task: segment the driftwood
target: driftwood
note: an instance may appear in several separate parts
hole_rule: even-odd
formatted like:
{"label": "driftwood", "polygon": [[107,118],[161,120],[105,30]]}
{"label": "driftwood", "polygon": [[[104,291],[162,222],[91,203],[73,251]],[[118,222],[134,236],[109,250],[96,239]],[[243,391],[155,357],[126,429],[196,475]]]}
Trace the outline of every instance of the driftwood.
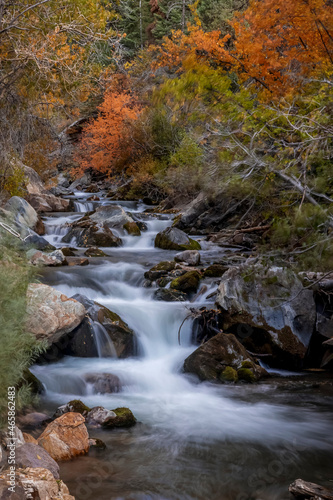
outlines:
{"label": "driftwood", "polygon": [[292,483],[289,487],[289,492],[293,494],[296,498],[306,500],[314,499],[319,500],[333,500],[333,491],[325,488],[319,485],[301,480],[302,479],[298,479]]}
{"label": "driftwood", "polygon": [[270,229],[271,225],[267,225],[263,226],[257,226],[248,228],[240,229],[235,232],[235,234],[242,233],[250,233],[255,232],[262,231]]}

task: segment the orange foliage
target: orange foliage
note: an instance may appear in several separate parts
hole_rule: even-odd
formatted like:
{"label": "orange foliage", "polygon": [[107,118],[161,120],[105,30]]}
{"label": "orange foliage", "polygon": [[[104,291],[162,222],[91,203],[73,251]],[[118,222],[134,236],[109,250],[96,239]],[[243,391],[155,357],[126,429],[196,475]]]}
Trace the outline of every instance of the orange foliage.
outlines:
{"label": "orange foliage", "polygon": [[83,173],[86,169],[91,168],[101,173],[111,175],[120,162],[124,163],[135,154],[135,147],[129,133],[129,127],[130,123],[136,120],[141,112],[141,108],[134,100],[132,95],[125,91],[121,92],[112,90],[108,90],[105,95],[103,103],[98,107],[99,115],[96,119],[90,121],[83,133],[80,151],[76,158],[79,162],[80,166],[75,173]]}
{"label": "orange foliage", "polygon": [[276,94],[280,94],[302,83],[304,79],[333,69],[333,9],[331,0],[251,0],[248,8],[245,12],[237,14],[231,24],[235,31],[237,41],[228,48],[230,35],[222,36],[220,31],[204,32],[199,22],[194,26],[188,26],[188,33],[173,31],[170,38],[165,38],[161,47],[150,48],[159,54],[157,62],[153,63],[153,68],[167,66],[174,69],[191,68],[200,59],[226,70],[234,70],[245,79],[252,78],[264,88]]}
{"label": "orange foliage", "polygon": [[333,69],[333,10],[332,3],[328,0],[252,0],[244,13],[238,13],[232,23],[236,33],[235,54],[239,62],[239,69],[244,74],[252,77],[272,92],[279,93],[301,83],[303,79]]}

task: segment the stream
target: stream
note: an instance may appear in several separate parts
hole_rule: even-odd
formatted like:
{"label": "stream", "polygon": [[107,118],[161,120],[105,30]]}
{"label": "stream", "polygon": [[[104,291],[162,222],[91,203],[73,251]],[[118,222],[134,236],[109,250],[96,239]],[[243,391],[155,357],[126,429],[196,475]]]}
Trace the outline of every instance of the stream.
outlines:
{"label": "stream", "polygon": [[[207,298],[217,287],[217,279],[204,280],[208,290],[193,303],[157,301],[153,299],[155,288],[143,288],[145,270],[162,261],[173,260],[175,252],[154,248],[154,239],[157,233],[172,224],[172,216],[147,214],[145,205],[134,202],[110,202],[99,193],[101,202],[88,202],[89,193],[79,193],[74,196],[75,212],[49,214],[44,219],[47,240],[58,248],[66,246],[61,240],[68,230],[67,225],[101,204],[115,203],[145,222],[149,228],[140,237],[121,234],[124,245],[118,248],[102,248],[108,257],[89,258],[90,264],[84,267],[45,268],[41,279],[70,297],[79,292],[116,312],[138,334],[139,356],[121,360],[115,357],[83,358],[65,357],[53,364],[33,366],[32,372],[42,381],[46,390],[41,400],[39,410],[53,414],[57,407],[73,399],[80,399],[89,406],[103,406],[109,409],[125,406],[132,410],[139,423],[134,428],[111,430],[91,429],[90,436],[102,439],[107,445],[106,450],[91,450],[88,455],[61,465],[61,477],[77,500],[280,500],[289,498],[288,487],[297,477],[331,487],[333,478],[332,387],[316,374],[275,376],[258,384],[220,385],[198,382],[196,378],[182,373],[183,360],[197,347],[191,344],[191,320],[186,320],[181,331],[181,345],[178,344],[178,329],[192,307],[215,306]],[[95,395],[84,379],[84,374],[100,372],[118,375],[122,385],[121,393]],[[202,241],[201,257],[203,264],[211,264],[230,251]],[[96,342],[103,342],[103,333],[96,329]],[[78,254],[83,255],[85,249],[78,249]],[[69,246],[76,246],[74,240]]]}

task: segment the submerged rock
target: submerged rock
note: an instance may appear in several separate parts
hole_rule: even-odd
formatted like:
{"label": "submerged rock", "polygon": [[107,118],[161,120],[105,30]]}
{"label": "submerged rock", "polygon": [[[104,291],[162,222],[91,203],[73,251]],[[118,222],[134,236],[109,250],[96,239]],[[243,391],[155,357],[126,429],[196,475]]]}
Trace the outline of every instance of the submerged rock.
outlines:
{"label": "submerged rock", "polygon": [[179,253],[175,255],[174,260],[177,262],[182,262],[190,266],[195,266],[199,265],[200,261],[200,253],[196,250],[186,250],[184,251]]}
{"label": "submerged rock", "polygon": [[35,335],[37,339],[46,339],[49,345],[57,341],[66,334],[74,330],[82,321],[86,313],[85,307],[79,302],[66,296],[60,292],[47,285],[39,284],[30,284],[28,288],[27,297],[27,315],[26,326],[27,330]]}
{"label": "submerged rock", "polygon": [[87,258],[83,257],[68,257],[67,260],[68,266],[84,266],[89,265],[89,261]]}
{"label": "submerged rock", "polygon": [[38,440],[39,445],[43,447],[50,455],[54,460],[61,461],[65,461],[87,453],[89,449],[89,438],[87,429],[84,423],[85,419],[80,413],[69,412],[59,417],[48,425]]}
{"label": "submerged rock", "polygon": [[168,250],[179,250],[177,251],[186,250],[200,250],[201,248],[200,244],[196,241],[188,237],[186,233],[174,227],[169,227],[156,235],[155,242],[155,247],[157,247]]}
{"label": "submerged rock", "polygon": [[257,381],[264,376],[267,376],[267,372],[257,364],[251,356],[233,334],[220,333],[202,345],[187,358],[184,363],[184,371],[187,373],[192,373],[198,376],[201,381],[209,380],[218,382],[235,381],[239,379],[249,382]]}
{"label": "submerged rock", "polygon": [[121,383],[119,377],[113,374],[107,373],[93,373],[85,375],[85,379],[87,383],[92,384],[94,392],[99,394],[114,393],[118,393],[121,389]]}
{"label": "submerged rock", "polygon": [[187,295],[184,293],[180,291],[167,288],[160,288],[154,292],[154,299],[159,301],[174,302],[179,301],[183,302],[187,300]]}
{"label": "submerged rock", "polygon": [[316,313],[313,292],[304,288],[300,280],[291,270],[283,268],[268,268],[258,265],[252,267],[244,266],[231,268],[224,274],[218,290],[217,303],[223,312],[223,330],[231,331],[237,335],[251,352],[271,354],[270,360],[277,366],[293,369],[301,367],[306,354],[315,325]]}

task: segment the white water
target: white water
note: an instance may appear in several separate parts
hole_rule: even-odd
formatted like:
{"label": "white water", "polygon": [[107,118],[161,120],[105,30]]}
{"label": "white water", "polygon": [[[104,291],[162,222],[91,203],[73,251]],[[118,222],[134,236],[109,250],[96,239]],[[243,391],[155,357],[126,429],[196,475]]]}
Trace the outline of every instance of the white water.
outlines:
{"label": "white water", "polygon": [[[121,316],[136,333],[139,341],[140,357],[121,360],[114,358],[96,358],[84,359],[68,357],[52,365],[34,366],[33,371],[46,387],[46,400],[54,403],[54,407],[79,396],[89,406],[102,405],[108,408],[123,406],[130,407],[138,420],[161,432],[167,430],[180,437],[197,441],[232,440],[244,440],[269,444],[277,444],[284,440],[319,449],[330,448],[333,443],[329,420],[326,414],[317,413],[313,407],[307,408],[267,402],[264,396],[252,402],[237,397],[237,390],[242,395],[243,388],[225,387],[208,384],[198,384],[195,378],[182,374],[183,360],[196,348],[190,344],[191,321],[185,322],[181,332],[182,346],[178,345],[178,330],[192,304],[158,302],[153,299],[154,289],[142,288],[144,271],[159,261],[171,259],[174,253],[153,249],[155,234],[171,224],[170,220],[151,219],[148,223],[148,231],[142,233],[141,237],[125,236],[123,248],[106,249],[113,257],[84,268],[73,268],[53,271],[53,285],[68,296],[80,293],[104,305]],[[84,380],[84,374],[96,372],[117,374],[123,385],[122,392],[118,394],[93,395]],[[64,222],[74,220],[73,215],[63,218],[47,219],[48,239],[61,247],[57,232],[63,233]],[[105,332],[96,326],[95,332],[99,355],[105,354]],[[205,298],[212,291],[211,287],[199,300],[196,306],[207,305]],[[269,391],[270,387],[262,384],[262,392]],[[109,344],[107,355],[115,354]],[[138,207],[132,206],[131,210],[139,212]]]}

